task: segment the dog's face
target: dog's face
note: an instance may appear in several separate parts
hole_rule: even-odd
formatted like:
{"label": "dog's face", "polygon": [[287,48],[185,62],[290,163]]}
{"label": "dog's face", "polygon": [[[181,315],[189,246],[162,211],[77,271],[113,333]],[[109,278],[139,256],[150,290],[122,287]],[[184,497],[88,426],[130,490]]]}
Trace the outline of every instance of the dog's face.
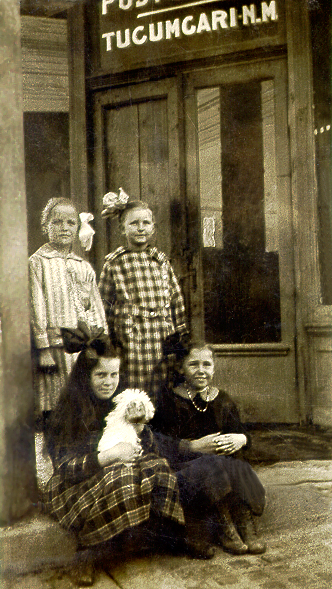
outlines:
{"label": "dog's face", "polygon": [[151,420],[154,414],[154,407],[146,393],[137,389],[127,389],[115,397],[116,406],[116,412],[121,413],[126,422],[133,424],[144,424]]}

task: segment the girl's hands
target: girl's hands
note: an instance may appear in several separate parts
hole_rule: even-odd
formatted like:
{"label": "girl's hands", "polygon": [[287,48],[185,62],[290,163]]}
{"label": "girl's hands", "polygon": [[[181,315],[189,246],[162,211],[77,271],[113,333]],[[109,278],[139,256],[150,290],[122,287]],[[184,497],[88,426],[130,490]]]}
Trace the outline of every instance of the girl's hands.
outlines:
{"label": "girl's hands", "polygon": [[208,435],[197,440],[192,440],[190,443],[190,449],[195,452],[228,455],[235,453],[247,443],[247,437],[243,434],[223,434],[217,433]]}
{"label": "girl's hands", "polygon": [[99,452],[98,457],[99,464],[103,467],[108,465],[117,460],[121,460],[125,464],[131,465],[140,455],[141,451],[133,446],[132,444],[125,442],[120,442],[111,448],[101,452]]}
{"label": "girl's hands", "polygon": [[237,434],[226,434],[222,435],[222,434],[216,436],[215,443],[215,452],[218,454],[229,455],[234,453],[241,449],[247,442],[247,437],[243,434]]}

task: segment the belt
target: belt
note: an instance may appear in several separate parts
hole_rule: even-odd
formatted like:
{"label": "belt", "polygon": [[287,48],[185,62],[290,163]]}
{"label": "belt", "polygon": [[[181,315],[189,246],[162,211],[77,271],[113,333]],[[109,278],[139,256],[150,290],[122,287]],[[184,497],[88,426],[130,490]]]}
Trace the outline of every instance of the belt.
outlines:
{"label": "belt", "polygon": [[122,315],[126,314],[128,315],[147,318],[162,317],[168,317],[170,313],[170,306],[162,307],[143,307],[136,305],[125,305],[119,308],[115,308],[114,313],[116,315]]}

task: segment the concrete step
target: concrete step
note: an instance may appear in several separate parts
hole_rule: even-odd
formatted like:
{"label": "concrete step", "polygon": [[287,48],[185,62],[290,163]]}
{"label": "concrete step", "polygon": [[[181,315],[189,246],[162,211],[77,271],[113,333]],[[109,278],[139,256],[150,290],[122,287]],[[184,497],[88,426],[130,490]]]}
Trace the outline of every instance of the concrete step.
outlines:
{"label": "concrete step", "polygon": [[[312,524],[317,525],[332,520],[331,502],[332,498],[332,461],[317,461],[309,461],[287,462],[261,467],[255,469],[266,490],[267,496],[267,503],[265,511],[260,521],[260,527],[264,533],[271,534],[280,533],[284,530],[298,530]],[[59,525],[50,518],[36,513],[31,517],[10,527],[1,529],[0,536],[0,543],[2,554],[2,571],[7,572],[11,571],[20,574],[40,570],[46,567],[56,567],[68,565],[72,560],[76,550],[76,543],[73,537],[65,532]]]}

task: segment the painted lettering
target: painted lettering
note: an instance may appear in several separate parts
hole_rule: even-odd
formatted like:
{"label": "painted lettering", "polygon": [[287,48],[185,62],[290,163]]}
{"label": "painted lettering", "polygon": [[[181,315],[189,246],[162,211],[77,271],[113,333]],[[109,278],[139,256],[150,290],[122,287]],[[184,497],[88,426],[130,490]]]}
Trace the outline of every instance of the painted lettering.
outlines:
{"label": "painted lettering", "polygon": [[227,20],[228,18],[227,12],[222,10],[212,11],[212,29],[214,30],[218,30],[218,25],[222,28],[228,28]]}
{"label": "painted lettering", "polygon": [[184,17],[182,24],[182,32],[186,35],[191,35],[195,33],[196,31],[196,26],[192,24],[190,25],[189,26],[189,22],[193,21],[193,18],[195,18],[191,15]]}
{"label": "painted lettering", "polygon": [[107,14],[107,7],[108,5],[113,3],[115,1],[113,0],[102,0],[102,14],[105,15]]}
{"label": "painted lettering", "polygon": [[200,33],[204,31],[210,32],[211,30],[211,28],[206,14],[201,12],[197,28],[197,33]]}
{"label": "painted lettering", "polygon": [[125,37],[123,42],[121,37],[122,33],[121,29],[117,31],[116,34],[117,47],[120,48],[125,48],[129,46],[130,44],[130,30],[129,28],[125,30]]}
{"label": "painted lettering", "polygon": [[144,32],[145,27],[143,26],[139,26],[135,28],[132,35],[132,40],[134,44],[139,45],[144,44],[147,40],[147,35],[145,34],[139,37],[138,35],[140,32]]}
{"label": "painted lettering", "polygon": [[172,34],[176,37],[180,37],[180,19],[176,18],[173,22],[169,20],[166,21],[166,39],[171,39],[172,35]]}
{"label": "painted lettering", "polygon": [[[257,25],[278,20],[276,0],[260,2],[260,8],[253,3],[246,5],[242,5],[242,9],[232,7],[226,10],[216,10],[209,12],[202,12],[196,15],[191,14],[171,20],[147,23],[143,25],[105,33],[101,35],[105,42],[107,52],[117,49],[123,49],[135,45],[142,45],[148,42],[155,42],[177,38],[184,36],[190,36],[207,32],[223,30],[243,26]],[[151,2],[157,2],[161,0],[119,0],[116,5],[123,10],[128,10],[133,7],[140,8]],[[114,0],[102,0],[102,12],[106,15],[109,4],[113,4]]]}
{"label": "painted lettering", "polygon": [[230,27],[234,28],[239,26],[238,23],[238,13],[236,8],[230,8]]}
{"label": "painted lettering", "polygon": [[149,28],[149,40],[153,42],[160,41],[163,39],[163,22],[158,22],[157,25],[157,35],[155,32],[155,25],[154,23],[150,23]]}
{"label": "painted lettering", "polygon": [[268,22],[269,19],[273,21],[279,20],[278,19],[278,15],[276,9],[276,3],[274,0],[270,2],[269,7],[267,3],[268,2],[262,2],[261,9],[262,7],[262,22]]}
{"label": "painted lettering", "polygon": [[119,8],[124,10],[128,10],[128,9],[132,8],[133,2],[133,0],[119,0]]}
{"label": "painted lettering", "polygon": [[115,34],[114,32],[110,32],[102,35],[103,36],[101,37],[106,39],[106,51],[111,51],[112,49],[112,37],[116,35]]}
{"label": "painted lettering", "polygon": [[248,25],[249,23],[249,18],[250,20],[250,24],[255,24],[256,20],[257,12],[256,7],[254,4],[250,4],[250,8],[249,9],[247,5],[242,6],[242,11],[243,25]]}

